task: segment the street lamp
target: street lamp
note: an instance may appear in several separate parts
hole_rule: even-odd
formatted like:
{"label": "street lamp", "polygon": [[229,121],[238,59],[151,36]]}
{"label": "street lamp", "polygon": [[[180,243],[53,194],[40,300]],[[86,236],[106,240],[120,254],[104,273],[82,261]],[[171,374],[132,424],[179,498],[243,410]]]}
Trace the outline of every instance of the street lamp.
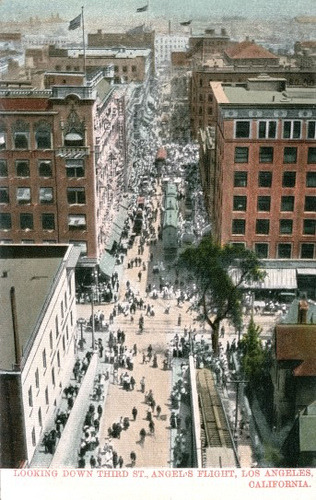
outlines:
{"label": "street lamp", "polygon": [[81,335],[80,340],[80,349],[83,350],[83,345],[85,341],[83,337],[83,327],[86,323],[86,320],[83,318],[78,318],[77,323],[80,327],[80,331]]}

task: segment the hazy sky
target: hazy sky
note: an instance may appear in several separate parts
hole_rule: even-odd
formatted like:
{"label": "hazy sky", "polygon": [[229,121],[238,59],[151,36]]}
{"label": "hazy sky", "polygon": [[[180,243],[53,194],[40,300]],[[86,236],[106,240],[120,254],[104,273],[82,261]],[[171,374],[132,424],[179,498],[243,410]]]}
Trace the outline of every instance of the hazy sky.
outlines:
{"label": "hazy sky", "polygon": [[[247,17],[258,17],[271,18],[279,15],[293,17],[300,14],[307,15],[316,15],[316,2],[311,0],[216,0],[149,0],[149,7],[148,14],[153,16],[162,15],[173,17],[193,18],[203,16],[222,16],[241,15]],[[0,20],[22,19],[37,15],[43,18],[57,12],[65,19],[74,17],[81,12],[81,6],[85,5],[85,16],[110,16],[111,12],[116,15],[121,13],[122,17],[127,17],[135,14],[137,8],[146,5],[147,0],[0,0]],[[141,23],[147,14],[138,14]]]}

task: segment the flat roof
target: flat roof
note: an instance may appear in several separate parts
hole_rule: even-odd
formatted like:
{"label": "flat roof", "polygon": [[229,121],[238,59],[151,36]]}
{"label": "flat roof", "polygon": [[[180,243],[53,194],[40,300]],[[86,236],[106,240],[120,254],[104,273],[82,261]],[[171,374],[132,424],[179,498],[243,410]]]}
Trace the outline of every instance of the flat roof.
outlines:
{"label": "flat roof", "polygon": [[11,370],[15,360],[14,338],[10,296],[11,286],[15,289],[17,321],[21,351],[25,348],[35,328],[46,298],[53,284],[61,264],[69,247],[64,245],[2,245],[0,249],[0,295],[1,299],[0,318],[0,370]]}
{"label": "flat roof", "polygon": [[257,90],[249,90],[244,87],[228,86],[222,85],[223,91],[229,103],[234,104],[277,104],[288,105],[292,104],[315,105],[316,93],[316,88],[308,89],[310,88],[302,88],[288,89],[282,92],[274,90],[264,90],[260,88]]}

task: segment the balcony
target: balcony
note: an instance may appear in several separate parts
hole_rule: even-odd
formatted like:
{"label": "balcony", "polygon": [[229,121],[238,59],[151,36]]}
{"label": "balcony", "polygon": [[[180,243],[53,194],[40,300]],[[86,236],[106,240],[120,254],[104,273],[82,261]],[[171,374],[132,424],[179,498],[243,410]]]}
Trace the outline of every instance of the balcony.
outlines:
{"label": "balcony", "polygon": [[90,147],[86,146],[79,146],[73,147],[69,146],[65,146],[56,149],[56,156],[59,157],[67,159],[80,159],[90,155]]}

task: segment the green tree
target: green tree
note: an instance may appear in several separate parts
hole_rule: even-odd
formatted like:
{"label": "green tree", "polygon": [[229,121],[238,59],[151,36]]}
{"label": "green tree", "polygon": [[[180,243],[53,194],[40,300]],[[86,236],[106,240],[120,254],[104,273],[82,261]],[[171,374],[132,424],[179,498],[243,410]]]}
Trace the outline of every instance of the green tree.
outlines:
{"label": "green tree", "polygon": [[214,353],[218,354],[218,343],[220,322],[224,319],[229,319],[236,328],[240,328],[242,319],[242,298],[244,285],[253,281],[260,281],[265,274],[259,268],[260,263],[255,254],[247,249],[229,245],[221,246],[214,242],[209,236],[205,236],[198,245],[187,248],[179,257],[178,262],[179,269],[189,271],[195,286],[193,292],[196,299],[193,306],[199,313],[198,319],[206,322],[212,329],[212,348]]}
{"label": "green tree", "polygon": [[247,332],[242,338],[240,342],[241,352],[242,350],[241,366],[244,373],[249,382],[249,386],[255,384],[260,378],[263,373],[263,369],[266,355],[261,342],[260,336],[262,328],[255,324],[253,317],[252,315],[247,330]]}

